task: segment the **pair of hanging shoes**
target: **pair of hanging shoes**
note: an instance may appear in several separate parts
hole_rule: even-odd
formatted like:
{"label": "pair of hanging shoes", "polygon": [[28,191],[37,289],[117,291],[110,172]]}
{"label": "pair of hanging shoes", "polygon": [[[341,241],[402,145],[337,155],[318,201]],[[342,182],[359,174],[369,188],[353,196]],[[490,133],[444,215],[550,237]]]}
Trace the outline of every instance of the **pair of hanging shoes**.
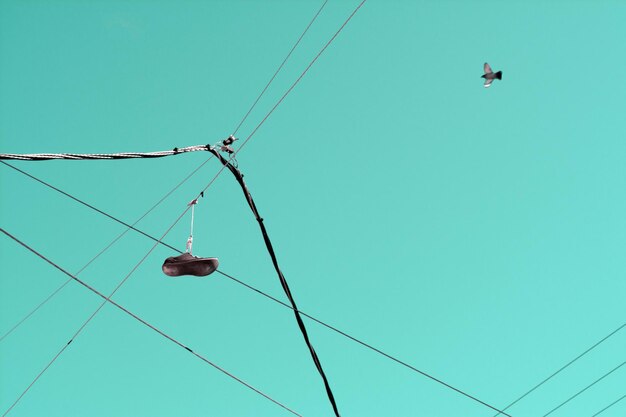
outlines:
{"label": "pair of hanging shoes", "polygon": [[162,266],[162,269],[165,274],[172,277],[176,277],[185,275],[200,276],[205,276],[209,275],[215,271],[219,265],[218,258],[203,258],[194,256],[189,253],[184,253],[178,256],[167,258]]}

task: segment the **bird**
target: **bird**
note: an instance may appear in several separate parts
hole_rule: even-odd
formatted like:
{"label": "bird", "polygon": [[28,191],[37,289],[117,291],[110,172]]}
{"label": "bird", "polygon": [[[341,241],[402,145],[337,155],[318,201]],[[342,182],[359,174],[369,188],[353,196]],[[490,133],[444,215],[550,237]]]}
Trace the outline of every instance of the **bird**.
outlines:
{"label": "bird", "polygon": [[502,80],[502,71],[499,71],[495,73],[494,74],[489,64],[488,63],[484,63],[484,73],[486,73],[480,77],[485,79],[484,87],[487,88],[490,86],[494,79]]}

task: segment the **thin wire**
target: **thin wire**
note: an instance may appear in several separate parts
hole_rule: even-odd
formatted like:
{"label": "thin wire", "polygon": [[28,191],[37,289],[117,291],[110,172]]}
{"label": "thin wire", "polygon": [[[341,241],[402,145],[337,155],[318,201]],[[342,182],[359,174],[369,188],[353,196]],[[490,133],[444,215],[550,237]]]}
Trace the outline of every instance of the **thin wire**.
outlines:
{"label": "thin wire", "polygon": [[[567,368],[581,358],[594,349],[602,343],[621,330],[626,326],[626,322],[620,326],[598,341],[590,347],[563,366],[559,369],[543,380],[536,385],[528,391],[506,406],[503,410],[507,410],[508,409],[531,393],[551,379],[562,371]],[[497,417],[500,413],[493,416]]]}
{"label": "thin wire", "polygon": [[596,413],[591,416],[591,417],[595,417],[597,416],[606,410],[619,402],[625,398],[626,398],[626,394],[624,395],[613,402]]}
{"label": "thin wire", "polygon": [[[210,157],[203,162],[167,193],[140,217],[132,224],[133,228],[137,224],[158,206],[214,157],[212,154]],[[0,338],[0,343],[4,339],[21,325],[66,286],[71,281],[71,277],[56,289],[18,322]],[[92,258],[79,270],[74,275],[78,275],[103,254],[128,232],[131,228],[127,228],[96,255]],[[22,173],[27,175],[25,172],[18,169],[7,163],[0,161],[6,165],[17,170]],[[46,185],[50,186],[49,184],[39,181]],[[32,179],[34,177],[29,175]]]}
{"label": "thin wire", "polygon": [[245,121],[278,74],[286,63],[309,29],[315,21],[326,5],[329,0],[325,0],[320,8],[314,16],[298,39],[282,62],[274,73],[271,78],[265,86],[252,105],[237,126],[232,135],[235,136],[237,132],[241,126]]}
{"label": "thin wire", "polygon": [[617,370],[625,364],[626,364],[626,360],[619,365],[608,372],[581,390],[576,393],[560,404],[541,417],[546,417],[555,411],[575,398],[608,376]]}
{"label": "thin wire", "polygon": [[[193,350],[184,344],[143,319],[126,308],[106,296],[77,277],[73,275],[40,253],[0,227],[0,231],[51,265],[100,297],[104,299],[104,303],[108,302],[167,339],[188,351],[206,363],[257,393],[295,415],[302,417],[302,416],[253,386],[232,374]],[[72,338],[55,357],[55,359],[65,350],[73,340]],[[38,379],[54,360],[54,358],[39,375],[36,379]],[[5,412],[4,416],[16,405],[14,404]],[[83,325],[79,331],[85,326]],[[25,391],[20,397],[24,395]]]}
{"label": "thin wire", "polygon": [[[390,359],[403,366],[467,397],[494,410],[499,411],[498,409],[471,395],[407,363],[367,343],[360,340],[355,337],[304,312],[300,311],[302,315],[320,324],[365,347]],[[262,291],[222,271],[218,270],[217,272],[230,279],[263,296],[288,308],[293,309],[289,305]],[[23,171],[19,170],[22,173],[55,190],[80,202],[79,200]],[[152,240],[158,241],[158,239],[136,228],[130,228]],[[162,245],[171,249],[180,254],[182,252],[176,248],[164,242],[158,242]],[[107,214],[108,217],[121,224],[126,224],[125,222]],[[84,204],[97,212],[102,214],[102,211],[90,205]],[[506,412],[502,414],[509,416]]]}
{"label": "thin wire", "polygon": [[[119,289],[145,260],[163,239],[167,235],[186,213],[191,206],[187,206],[174,222],[158,240],[156,240],[154,244],[146,254],[124,278],[120,282],[106,299],[83,324],[78,330],[69,342],[70,344],[87,325],[97,314],[102,308]],[[9,408],[5,414],[9,412],[19,401],[41,376],[58,358],[65,349],[65,346],[51,361],[44,369]],[[220,170],[209,182],[205,188],[198,194],[197,198],[199,198],[213,183],[217,178],[222,170]],[[7,235],[9,233],[2,231]]]}

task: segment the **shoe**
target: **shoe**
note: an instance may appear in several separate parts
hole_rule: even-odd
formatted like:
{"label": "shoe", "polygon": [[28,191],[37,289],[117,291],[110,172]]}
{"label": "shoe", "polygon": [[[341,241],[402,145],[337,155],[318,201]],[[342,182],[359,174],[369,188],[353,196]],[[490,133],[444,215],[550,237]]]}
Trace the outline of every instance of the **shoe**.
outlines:
{"label": "shoe", "polygon": [[185,275],[200,276],[205,276],[209,275],[215,271],[219,265],[218,258],[204,258],[196,257],[188,253],[184,253],[176,257],[170,257],[165,260],[162,266],[162,269],[165,274],[169,276],[176,277]]}

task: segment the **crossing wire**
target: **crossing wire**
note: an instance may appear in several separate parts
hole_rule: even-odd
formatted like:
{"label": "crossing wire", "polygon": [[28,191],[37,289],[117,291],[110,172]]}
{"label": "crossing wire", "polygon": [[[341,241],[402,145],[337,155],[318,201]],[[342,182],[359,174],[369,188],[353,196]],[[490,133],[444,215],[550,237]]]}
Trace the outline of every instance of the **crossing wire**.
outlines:
{"label": "crossing wire", "polygon": [[[311,315],[299,310],[302,315],[335,332],[393,361],[454,391],[468,398],[500,413],[510,417],[507,413],[466,392],[449,384],[444,381],[397,358],[372,345],[365,342]],[[216,272],[245,287],[285,307],[293,310],[293,307],[262,291],[222,271],[218,270]],[[68,197],[70,195],[33,176],[19,169],[18,171],[59,192]],[[84,202],[79,199],[72,196],[72,199],[100,213],[104,212]],[[131,229],[154,241],[158,241],[158,239],[136,228]],[[107,213],[107,217],[123,225],[127,225],[127,223]],[[161,241],[160,244],[171,249],[180,254],[182,252],[176,248],[166,243]]]}
{"label": "crossing wire", "polygon": [[[571,365],[590,352],[612,336],[617,333],[625,327],[626,327],[626,322],[617,328],[588,348],[556,371],[540,382],[532,388],[523,394],[504,408],[501,410],[506,410],[514,405],[544,384]],[[500,415],[499,411],[494,417]]]}
{"label": "crossing wire", "polygon": [[[107,296],[64,269],[25,243],[2,228],[0,228],[1,232],[51,265],[98,296],[103,299],[103,303],[110,303],[144,325],[150,328],[162,336],[179,346],[183,348],[206,363],[257,393],[295,415],[302,417],[301,415],[271,397],[223,368],[214,363],[181,342],[140,317],[115,301],[111,300],[111,296]],[[86,326],[86,322],[81,327],[54,358],[29,386],[29,389],[34,383],[71,343],[80,331]],[[3,415],[3,417],[16,405],[19,400],[26,392],[26,390],[18,399]],[[94,313],[89,319],[93,318]]]}
{"label": "crossing wire", "polygon": [[[64,288],[72,279],[68,278],[65,282],[56,289],[20,320],[4,334],[0,338],[0,342],[1,342],[20,326]],[[140,217],[130,226],[134,227],[144,218],[181,186],[199,170],[215,156],[212,155],[203,162],[167,193]],[[127,228],[115,238],[97,254],[93,257],[81,268],[74,274],[78,276],[92,263],[102,255],[109,249],[130,230],[130,228]],[[0,161],[6,165],[54,189],[67,195],[67,194],[44,182],[17,168],[3,161]]]}
{"label": "crossing wire", "polygon": [[541,417],[546,417],[580,395],[593,386],[623,366],[626,362],[626,361],[622,362],[622,363],[606,373],[596,380],[570,397],[554,408]]}

